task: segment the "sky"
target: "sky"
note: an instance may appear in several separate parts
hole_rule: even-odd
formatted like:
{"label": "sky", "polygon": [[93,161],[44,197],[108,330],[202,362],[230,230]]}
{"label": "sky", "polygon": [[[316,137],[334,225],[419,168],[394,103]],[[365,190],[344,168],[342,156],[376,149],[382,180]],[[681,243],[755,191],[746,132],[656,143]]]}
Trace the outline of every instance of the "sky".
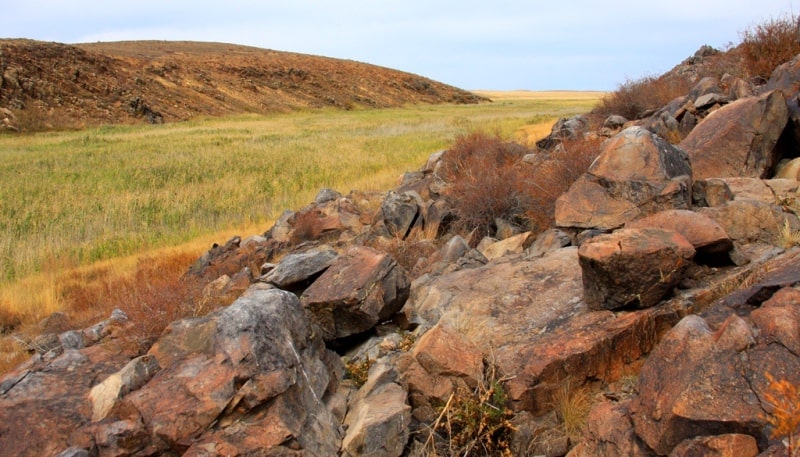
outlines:
{"label": "sky", "polygon": [[625,81],[665,73],[705,44],[721,49],[741,41],[741,33],[766,20],[800,14],[800,0],[543,0],[444,1],[434,0],[268,0],[264,1],[206,0],[68,1],[29,0],[6,2],[0,16],[0,38],[24,38],[65,43],[130,40],[183,40],[223,42],[359,61],[413,73],[468,90],[614,90]]}

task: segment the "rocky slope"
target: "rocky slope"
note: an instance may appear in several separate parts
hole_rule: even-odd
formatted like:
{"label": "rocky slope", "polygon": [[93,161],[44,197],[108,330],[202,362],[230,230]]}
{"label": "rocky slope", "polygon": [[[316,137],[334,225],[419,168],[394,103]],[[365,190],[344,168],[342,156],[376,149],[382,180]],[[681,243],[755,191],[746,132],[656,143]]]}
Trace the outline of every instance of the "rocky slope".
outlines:
{"label": "rocky slope", "polygon": [[[555,204],[555,227],[535,236],[498,221],[494,237],[462,237],[449,232],[453,204],[444,197],[440,152],[389,193],[343,195],[327,188],[307,207],[288,212],[266,233],[212,247],[186,275],[206,282],[208,296],[242,294],[234,303],[203,316],[176,321],[149,347],[142,348],[126,340],[127,319],[119,313],[91,328],[51,334],[32,347],[33,358],[0,380],[0,449],[9,455],[360,456],[442,455],[599,456],[787,456],[777,412],[780,381],[800,387],[800,237],[798,165],[800,56],[777,69],[768,83],[756,87],[741,81],[700,78],[690,92],[642,120],[609,120],[601,133],[608,137],[596,162]],[[587,123],[577,118],[555,124],[553,135],[586,134]],[[674,146],[656,132],[681,128],[686,139]],[[590,405],[585,430],[572,424],[576,410]]]}
{"label": "rocky slope", "polygon": [[10,128],[29,130],[140,122],[156,123],[183,120],[197,116],[215,116],[228,114],[278,112],[304,108],[333,107],[344,109],[359,107],[390,107],[416,103],[475,103],[483,99],[473,94],[420,76],[358,62],[218,43],[148,41],[100,43],[69,45],[57,43],[0,39],[0,106]]}

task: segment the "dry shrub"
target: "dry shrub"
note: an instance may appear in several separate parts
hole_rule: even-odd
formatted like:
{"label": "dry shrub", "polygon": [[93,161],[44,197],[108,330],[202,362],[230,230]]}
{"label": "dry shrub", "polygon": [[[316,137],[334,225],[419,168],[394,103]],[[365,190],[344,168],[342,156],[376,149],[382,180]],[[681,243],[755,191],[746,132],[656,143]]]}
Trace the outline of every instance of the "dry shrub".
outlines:
{"label": "dry shrub", "polygon": [[482,382],[472,391],[459,389],[451,395],[445,405],[440,408],[438,417],[430,427],[427,439],[412,455],[436,456],[440,455],[477,456],[504,456],[511,455],[510,440],[514,427],[511,421],[514,413],[507,407],[508,397],[503,384],[508,378],[500,378],[496,369],[492,363],[487,362]]}
{"label": "dry shrub", "polygon": [[531,205],[526,211],[525,216],[531,229],[536,232],[544,231],[554,223],[555,202],[581,175],[585,173],[602,150],[602,138],[588,138],[570,139],[565,140],[546,157],[533,171],[529,181],[535,185],[531,197]]}
{"label": "dry shrub", "polygon": [[800,448],[797,441],[800,434],[800,388],[784,379],[777,380],[769,373],[765,373],[766,377],[769,382],[768,388],[762,397],[769,408],[769,413],[763,417],[771,427],[770,436],[775,439],[785,439],[787,452],[790,457],[800,456]]}
{"label": "dry shrub", "polygon": [[582,438],[586,425],[586,421],[589,413],[594,402],[591,391],[588,386],[575,386],[572,379],[566,379],[562,385],[556,393],[554,400],[554,408],[561,423],[563,433],[570,441],[573,445]]}
{"label": "dry shrub", "polygon": [[68,313],[83,317],[75,319],[88,325],[101,318],[107,317],[114,308],[122,309],[134,323],[134,338],[140,343],[146,345],[159,335],[169,323],[180,318],[202,314],[206,310],[202,284],[194,278],[182,276],[195,258],[191,253],[153,258],[144,258],[138,261],[135,271],[131,274],[115,275],[108,272],[95,272],[89,277],[76,273],[68,281],[62,292]]}
{"label": "dry shrub", "polygon": [[0,303],[0,335],[7,333],[14,330],[16,328],[22,323],[22,316],[16,312],[12,310],[10,306]]}
{"label": "dry shrub", "polygon": [[676,98],[686,95],[691,88],[691,83],[686,79],[678,77],[663,76],[659,77],[653,76],[647,76],[634,80],[630,79],[620,85],[617,90],[604,97],[594,109],[593,113],[600,116],[621,115],[628,119],[639,119],[648,111],[660,108]]}
{"label": "dry shrub", "polygon": [[404,239],[398,238],[386,238],[382,237],[376,238],[366,244],[370,247],[388,254],[408,273],[411,280],[416,279],[422,271],[426,268],[437,252],[441,247],[441,240],[437,240],[437,234],[434,230],[426,229],[422,230],[418,229],[412,229],[408,237]]}
{"label": "dry shrub", "polygon": [[496,217],[522,225],[524,221],[524,215],[532,203],[531,198],[534,188],[527,173],[528,169],[520,160],[529,150],[518,143],[502,141],[498,136],[492,136],[482,133],[473,133],[458,137],[453,145],[442,157],[442,177],[448,185],[444,193],[451,201],[457,220],[455,224],[456,228],[467,232],[477,228],[482,235],[490,235]]}
{"label": "dry shrub", "polygon": [[798,43],[798,17],[793,15],[785,15],[780,17],[767,20],[741,33],[742,42],[740,46],[743,54],[743,65],[750,76],[763,80],[767,80],[775,68],[781,64],[790,60],[800,52],[800,43]]}

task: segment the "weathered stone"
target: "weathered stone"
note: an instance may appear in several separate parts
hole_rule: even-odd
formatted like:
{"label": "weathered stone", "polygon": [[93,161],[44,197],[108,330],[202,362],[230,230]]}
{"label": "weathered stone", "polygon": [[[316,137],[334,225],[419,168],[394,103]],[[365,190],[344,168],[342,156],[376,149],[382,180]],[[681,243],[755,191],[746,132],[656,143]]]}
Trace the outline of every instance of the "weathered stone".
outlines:
{"label": "weathered stone", "polygon": [[78,350],[66,350],[62,355],[40,365],[32,364],[18,372],[13,371],[0,378],[0,448],[3,454],[24,457],[38,457],[46,455],[55,455],[73,445],[71,437],[79,427],[90,422],[92,414],[91,404],[87,400],[89,390],[94,384],[122,368],[130,358],[136,355],[134,348],[123,345],[118,341],[108,341]]}
{"label": "weathered stone", "polygon": [[800,222],[795,215],[784,212],[780,206],[770,203],[766,203],[755,200],[742,199],[729,202],[722,206],[703,208],[698,209],[699,213],[712,219],[720,225],[734,242],[745,243],[760,242],[777,245],[781,228],[788,223],[791,230],[800,230]]}
{"label": "weathered stone", "polygon": [[793,288],[786,287],[779,290],[769,299],[751,313],[750,317],[761,332],[761,336],[768,342],[776,342],[787,348],[791,352],[800,356],[800,317],[800,290]]}
{"label": "weathered stone", "polygon": [[321,330],[323,338],[327,341],[367,331],[383,320],[388,319],[402,307],[408,295],[410,285],[405,272],[390,255],[369,248],[356,246],[337,258],[323,274],[305,291],[301,297],[303,304]]}
{"label": "weathered stone", "polygon": [[603,127],[605,128],[614,129],[618,129],[623,127],[628,120],[624,117],[619,115],[611,115],[604,120]]}
{"label": "weathered stone", "polygon": [[321,204],[337,200],[343,196],[338,192],[333,189],[325,188],[320,190],[317,194],[314,199],[314,204]]}
{"label": "weathered stone", "polygon": [[721,89],[719,85],[720,81],[714,77],[704,77],[691,88],[687,96],[691,100],[696,100],[697,98],[707,94],[716,93],[720,93]]}
{"label": "weathered stone", "polygon": [[613,403],[606,401],[595,404],[592,408],[586,420],[586,429],[584,440],[569,453],[567,457],[615,457],[619,456],[638,457],[652,457],[651,453],[636,436],[629,412],[630,399],[617,403]]}
{"label": "weathered stone", "polygon": [[347,427],[347,432],[342,442],[342,455],[352,457],[363,456],[386,457],[398,457],[402,455],[409,436],[409,427],[411,420],[411,408],[407,402],[407,392],[396,382],[397,374],[393,368],[379,362],[371,368],[368,380],[351,401],[344,423]]}
{"label": "weathered stone", "polygon": [[461,378],[471,388],[476,388],[483,375],[483,357],[479,349],[454,331],[440,325],[436,325],[428,331],[417,341],[412,353],[419,363],[429,374],[436,376]]}
{"label": "weathered stone", "polygon": [[756,440],[752,436],[741,434],[724,434],[715,436],[702,436],[690,439],[683,442],[673,449],[668,457],[690,457],[703,456],[726,457],[755,457],[759,452],[758,446]]}
{"label": "weathered stone", "polygon": [[759,401],[767,384],[763,373],[785,373],[800,366],[796,356],[775,345],[755,345],[755,335],[747,324],[738,316],[732,315],[714,333],[700,316],[691,315],[686,317],[668,333],[656,349],[650,354],[639,375],[639,395],[632,404],[633,419],[637,433],[658,455],[665,455],[684,440],[703,435],[716,435],[728,433],[743,433],[763,439],[763,406]]}
{"label": "weathered stone", "polygon": [[608,235],[597,236],[580,246],[579,255],[583,281],[584,299],[590,308],[599,310],[631,307],[646,308],[654,305],[664,298],[681,280],[695,253],[695,249],[685,238],[676,232],[650,228],[640,229],[629,229],[625,228]]}
{"label": "weathered stone", "polygon": [[460,235],[455,235],[441,248],[440,255],[441,259],[446,262],[454,262],[468,252],[470,249],[465,240]]}
{"label": "weathered stone", "polygon": [[583,175],[556,201],[555,216],[557,226],[585,228],[614,229],[633,219],[665,209],[688,209],[691,205],[691,181],[692,171],[686,154],[655,135],[640,127],[631,127],[622,131],[609,142],[587,172]]}
{"label": "weathered stone", "polygon": [[775,176],[777,178],[789,179],[798,180],[798,177],[800,177],[800,158],[795,158],[789,161],[778,166],[778,170]]}
{"label": "weathered stone", "polygon": [[496,241],[482,247],[479,245],[478,250],[490,261],[494,260],[509,254],[517,254],[523,252],[527,245],[528,241],[531,237],[531,232],[526,232],[504,239],[500,241]]}
{"label": "weathered stone", "polygon": [[738,177],[719,178],[730,191],[734,200],[754,200],[769,203],[775,203],[775,196],[771,189],[766,185],[766,181],[758,178]]}
{"label": "weathered stone", "polygon": [[281,260],[278,265],[262,278],[265,281],[271,283],[280,288],[288,290],[296,286],[310,281],[311,279],[320,274],[331,265],[338,255],[333,249],[319,249],[308,252],[288,255]]}
{"label": "weathered stone", "polygon": [[558,229],[548,229],[540,234],[527,250],[527,255],[530,257],[540,257],[551,251],[565,247],[570,245],[572,241],[569,235]]}
{"label": "weathered stone", "polygon": [[395,237],[404,238],[407,236],[411,228],[417,219],[420,209],[423,204],[419,195],[414,192],[407,192],[400,194],[390,191],[381,205],[381,211],[384,224],[390,235]]}
{"label": "weathered stone", "polygon": [[697,205],[702,207],[709,206],[721,206],[734,199],[734,195],[723,179],[717,178],[710,178],[708,179],[695,181],[693,185],[693,200]]}
{"label": "weathered stone", "polygon": [[694,211],[682,210],[666,210],[626,224],[626,228],[654,228],[677,232],[690,242],[697,252],[697,255],[705,258],[726,255],[733,247],[732,241],[723,228],[716,222],[710,218]]}
{"label": "weathered stone", "polygon": [[716,177],[744,177],[767,178],[779,160],[775,152],[777,141],[788,120],[788,112],[783,94],[779,91],[773,91],[761,96],[740,99],[710,114],[678,145],[689,154],[695,179],[702,179]]}
{"label": "weathered stone", "polygon": [[92,388],[89,393],[89,400],[92,404],[93,411],[92,416],[92,421],[97,422],[105,418],[120,399],[130,392],[138,389],[151,379],[160,369],[157,359],[149,354],[133,359],[123,368]]}

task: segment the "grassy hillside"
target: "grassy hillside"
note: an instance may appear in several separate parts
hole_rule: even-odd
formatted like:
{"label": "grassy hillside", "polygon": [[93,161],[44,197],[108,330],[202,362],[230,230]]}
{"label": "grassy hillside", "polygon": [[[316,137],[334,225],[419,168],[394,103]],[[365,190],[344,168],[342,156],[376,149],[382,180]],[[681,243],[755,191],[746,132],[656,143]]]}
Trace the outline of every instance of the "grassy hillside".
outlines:
{"label": "grassy hillside", "polygon": [[[457,135],[479,130],[505,136],[546,134],[555,118],[589,110],[597,98],[569,92],[538,97],[506,98],[490,104],[418,106],[406,108],[342,111],[332,109],[263,116],[247,115],[150,126],[115,126],[68,132],[0,136],[0,242],[0,306],[20,314],[42,315],[60,307],[56,274],[66,269],[203,239],[223,242],[234,230],[243,235],[263,232],[283,209],[297,209],[309,203],[320,188],[330,187],[346,193],[352,190],[385,190],[394,186],[402,172],[417,169],[432,152],[449,146]],[[45,284],[19,286],[35,277],[48,278]]]}

